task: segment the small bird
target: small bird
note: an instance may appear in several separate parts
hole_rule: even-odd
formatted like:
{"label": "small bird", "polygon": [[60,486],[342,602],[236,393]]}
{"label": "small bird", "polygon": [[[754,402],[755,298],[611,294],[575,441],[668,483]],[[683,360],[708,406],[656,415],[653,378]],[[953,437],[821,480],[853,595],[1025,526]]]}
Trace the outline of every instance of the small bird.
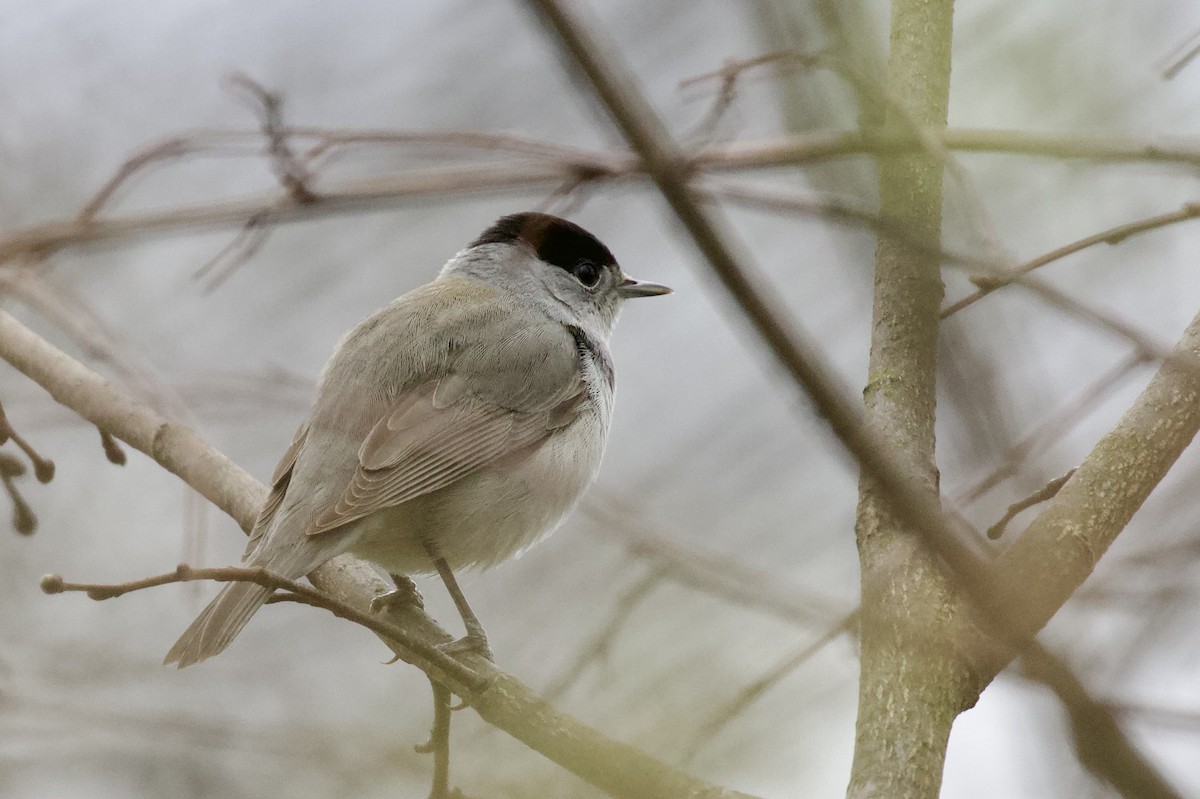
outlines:
{"label": "small bird", "polygon": [[[242,561],[295,580],[338,554],[349,551],[386,569],[398,586],[385,600],[420,601],[409,575],[438,572],[462,615],[467,635],[449,646],[492,655],[483,629],[456,584],[454,571],[492,566],[522,551],[555,530],[596,476],[607,441],[614,396],[614,370],[607,342],[624,300],[670,293],[670,288],[627,278],[606,246],[578,225],[543,213],[520,213],[501,218],[446,264],[436,280],[396,299],[345,334],[322,372],[314,405],[271,477],[271,489],[254,526]],[[224,651],[272,592],[256,584],[239,582],[226,585],[172,647],[163,662],[183,668]]]}

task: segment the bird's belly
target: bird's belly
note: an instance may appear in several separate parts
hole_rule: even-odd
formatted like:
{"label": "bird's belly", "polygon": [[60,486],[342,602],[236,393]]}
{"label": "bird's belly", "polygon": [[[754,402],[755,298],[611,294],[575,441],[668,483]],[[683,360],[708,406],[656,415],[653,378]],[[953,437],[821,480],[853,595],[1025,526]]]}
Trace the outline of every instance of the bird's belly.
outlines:
{"label": "bird's belly", "polygon": [[590,414],[555,433],[535,451],[502,459],[444,488],[371,515],[356,523],[350,551],[396,574],[428,573],[434,570],[425,544],[430,543],[455,571],[471,567],[486,568],[514,556],[553,531],[578,500],[598,472],[606,436],[602,420]]}

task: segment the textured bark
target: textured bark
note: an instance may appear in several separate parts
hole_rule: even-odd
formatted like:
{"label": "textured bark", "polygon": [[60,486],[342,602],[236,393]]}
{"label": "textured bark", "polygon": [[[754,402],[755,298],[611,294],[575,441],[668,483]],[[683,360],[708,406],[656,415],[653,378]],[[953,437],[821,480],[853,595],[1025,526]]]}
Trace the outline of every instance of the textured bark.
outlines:
{"label": "textured bark", "polygon": [[[950,643],[956,605],[946,579],[917,538],[918,533],[902,525],[889,509],[886,496],[870,478],[862,478],[856,529],[862,572],[862,656],[855,754],[848,797],[937,797],[949,732],[960,707],[959,698],[970,691],[969,675]],[[880,160],[881,215],[902,222],[909,236],[906,241],[881,235],[876,254],[871,355],[864,399],[867,422],[903,462],[918,465],[916,477],[935,498],[939,484],[935,462],[936,362],[939,310],[943,294],[939,263],[927,254],[940,246],[943,164],[936,154],[922,153]],[[953,0],[900,0],[893,5],[885,126],[891,132],[922,125],[938,131],[947,121]],[[927,246],[919,250],[906,243],[916,240]]]}

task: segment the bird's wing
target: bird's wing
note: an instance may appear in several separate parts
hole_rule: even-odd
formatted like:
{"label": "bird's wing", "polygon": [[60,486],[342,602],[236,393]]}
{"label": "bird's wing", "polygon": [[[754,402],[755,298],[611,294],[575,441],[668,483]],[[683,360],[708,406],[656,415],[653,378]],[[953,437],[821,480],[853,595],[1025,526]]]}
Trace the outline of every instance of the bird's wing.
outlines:
{"label": "bird's wing", "polygon": [[285,452],[276,467],[271,479],[272,488],[256,520],[243,556],[243,560],[247,558],[263,538],[284,499],[298,455],[305,442],[308,432],[308,423],[304,422],[298,429],[291,444]]}
{"label": "bird's wing", "polygon": [[465,347],[440,378],[422,383],[403,392],[366,436],[358,452],[358,464],[349,483],[338,498],[316,515],[306,531],[310,537],[329,533],[353,521],[446,486],[502,458],[532,453],[558,428],[576,418],[588,395],[580,364],[579,348],[570,332],[559,324],[546,322],[506,329],[495,344]]}

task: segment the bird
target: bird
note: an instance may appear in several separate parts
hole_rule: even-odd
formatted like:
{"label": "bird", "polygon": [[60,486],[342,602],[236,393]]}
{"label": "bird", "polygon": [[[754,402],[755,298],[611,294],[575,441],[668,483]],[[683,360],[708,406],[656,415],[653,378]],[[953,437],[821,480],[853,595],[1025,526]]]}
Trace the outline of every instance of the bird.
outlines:
{"label": "bird", "polygon": [[[472,650],[492,658],[485,631],[457,585],[455,572],[493,566],[529,548],[557,528],[595,478],[608,440],[616,378],[608,341],[625,300],[672,293],[668,287],[627,277],[608,248],[581,226],[550,214],[526,212],[501,217],[448,261],[434,280],[396,299],[345,333],[321,373],[313,406],[272,474],[269,493],[252,529],[242,563],[296,580],[345,551],[378,565],[392,576],[398,587],[380,602],[420,600],[409,575],[438,573],[461,614],[467,635],[446,646],[451,651]],[[253,582],[231,582],[209,603],[168,652],[163,662],[183,668],[224,651],[273,592]]]}

